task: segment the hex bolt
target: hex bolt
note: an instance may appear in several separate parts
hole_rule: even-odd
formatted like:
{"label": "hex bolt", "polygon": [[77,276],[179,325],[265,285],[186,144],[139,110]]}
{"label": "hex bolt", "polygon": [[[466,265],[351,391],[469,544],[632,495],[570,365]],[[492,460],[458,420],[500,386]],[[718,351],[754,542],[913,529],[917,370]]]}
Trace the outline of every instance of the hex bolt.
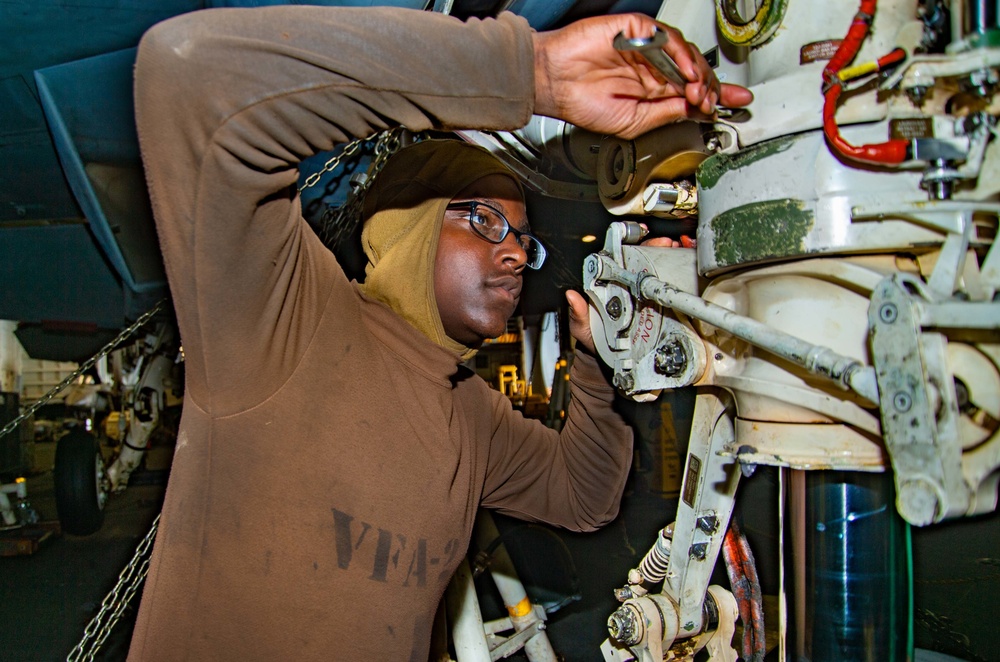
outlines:
{"label": "hex bolt", "polygon": [[710,515],[697,518],[696,523],[698,529],[707,534],[712,534],[717,530],[719,521],[715,515]]}
{"label": "hex bolt", "polygon": [[752,476],[756,469],[757,465],[754,463],[744,461],[741,456],[748,455],[753,455],[757,453],[757,448],[744,444],[739,447],[737,451],[737,459],[740,465],[740,469],[743,477],[748,478]]}
{"label": "hex bolt", "polygon": [[989,96],[994,86],[997,81],[988,69],[982,69],[970,73],[967,79],[961,87],[982,98]]}
{"label": "hex bolt", "polygon": [[[625,587],[621,588],[615,588],[613,592],[614,592],[615,598],[620,602],[624,602],[635,597],[635,595],[630,587]],[[609,624],[610,626],[610,619]]]}
{"label": "hex bolt", "polygon": [[879,317],[884,323],[891,324],[897,320],[898,316],[898,310],[895,304],[891,303],[884,303],[879,310]]}
{"label": "hex bolt", "polygon": [[927,97],[929,90],[929,86],[916,86],[905,90],[906,94],[914,105],[918,106],[922,106]]}
{"label": "hex bolt", "polygon": [[358,172],[351,176],[349,180],[349,184],[352,189],[356,191],[364,186],[367,181],[369,177],[367,173],[362,172]]}
{"label": "hex bolt", "polygon": [[613,296],[606,304],[606,311],[612,320],[618,320],[621,316],[623,307],[621,299],[617,296]]}
{"label": "hex bolt", "polygon": [[703,561],[707,558],[708,543],[696,543],[691,545],[689,552],[689,557],[699,561]]}
{"label": "hex bolt", "polygon": [[901,413],[906,413],[912,408],[912,400],[911,395],[904,391],[899,391],[893,397],[893,405],[896,410]]}
{"label": "hex bolt", "polygon": [[616,373],[612,380],[614,386],[624,391],[631,391],[634,385],[634,376],[630,373]]}

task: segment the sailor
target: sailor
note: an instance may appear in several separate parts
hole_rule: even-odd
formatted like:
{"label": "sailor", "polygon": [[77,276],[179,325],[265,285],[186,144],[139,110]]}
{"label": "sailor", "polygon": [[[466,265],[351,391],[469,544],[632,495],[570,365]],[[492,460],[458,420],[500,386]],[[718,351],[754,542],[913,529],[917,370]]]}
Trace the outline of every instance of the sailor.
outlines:
{"label": "sailor", "polygon": [[367,197],[363,239],[368,265],[363,283],[352,282],[303,219],[296,189],[300,161],[356,137],[401,124],[410,130],[517,129],[537,112],[595,131],[629,138],[679,118],[712,118],[716,105],[737,106],[750,102],[747,90],[720,84],[696,48],[667,26],[669,52],[686,83],[666,83],[632,54],[621,55],[611,46],[615,34],[650,35],[656,23],[641,15],[605,16],[539,34],[514,14],[466,22],[436,13],[395,9],[287,6],[199,11],[160,23],[142,38],[135,73],[137,124],[153,207],[186,357],[185,403],[164,507],[129,660],[427,660],[433,616],[448,581],[466,550],[479,506],[580,531],[594,530],[616,517],[632,454],[632,433],[612,408],[613,393],[594,358],[586,305],[580,294],[569,294],[577,350],[571,373],[572,402],[561,433],[519,415],[505,397],[461,365],[486,339],[500,334],[520,299],[524,271],[544,261],[544,246],[532,235],[518,179],[485,151],[456,141],[430,141],[402,150],[386,165]]}

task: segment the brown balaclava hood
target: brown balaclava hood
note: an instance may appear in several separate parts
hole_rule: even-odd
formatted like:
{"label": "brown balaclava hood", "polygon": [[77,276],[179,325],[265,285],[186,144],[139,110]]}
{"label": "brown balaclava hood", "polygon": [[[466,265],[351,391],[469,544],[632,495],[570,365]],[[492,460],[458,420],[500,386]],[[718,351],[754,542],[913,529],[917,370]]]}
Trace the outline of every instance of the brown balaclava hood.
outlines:
{"label": "brown balaclava hood", "polygon": [[436,301],[433,278],[440,230],[446,207],[460,191],[481,178],[493,174],[506,175],[520,185],[515,175],[497,159],[484,149],[458,140],[426,140],[401,149],[388,160],[365,197],[362,242],[368,261],[365,281],[360,287],[365,295],[386,304],[435,343],[458,354],[465,360],[475,354],[474,350],[448,337],[443,328]]}

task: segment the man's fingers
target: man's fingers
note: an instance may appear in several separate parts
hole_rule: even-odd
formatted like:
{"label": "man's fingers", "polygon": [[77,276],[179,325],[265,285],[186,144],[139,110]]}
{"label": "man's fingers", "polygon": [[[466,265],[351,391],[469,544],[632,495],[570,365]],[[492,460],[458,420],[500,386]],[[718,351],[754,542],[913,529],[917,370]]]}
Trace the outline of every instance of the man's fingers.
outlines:
{"label": "man's fingers", "polygon": [[580,321],[588,320],[589,316],[588,305],[586,300],[580,293],[573,290],[567,290],[566,295],[567,301],[569,305],[570,313],[575,320]]}
{"label": "man's fingers", "polygon": [[678,248],[678,247],[691,248],[696,247],[696,240],[686,235],[682,235],[678,241],[669,237],[656,237],[648,239],[640,244],[645,247],[655,247]]}
{"label": "man's fingers", "polygon": [[641,245],[651,247],[661,247],[672,248],[680,246],[680,243],[668,237],[655,237],[643,241]]}
{"label": "man's fingers", "polygon": [[724,83],[720,85],[719,100],[721,106],[728,107],[743,107],[749,105],[753,100],[753,94],[750,90],[740,86]]}

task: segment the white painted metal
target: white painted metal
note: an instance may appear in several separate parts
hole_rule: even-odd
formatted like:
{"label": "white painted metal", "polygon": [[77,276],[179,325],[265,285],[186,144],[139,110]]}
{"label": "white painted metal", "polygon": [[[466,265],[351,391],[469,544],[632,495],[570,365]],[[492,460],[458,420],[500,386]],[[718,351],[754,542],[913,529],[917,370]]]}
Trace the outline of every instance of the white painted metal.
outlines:
{"label": "white painted metal", "polygon": [[[820,298],[815,289],[825,286],[846,296],[852,294],[844,288],[831,288],[821,280],[810,281],[792,276],[790,285],[778,277],[748,281],[754,285],[762,285],[757,292],[749,292],[745,282],[730,280],[727,305],[714,303],[708,290],[703,297],[684,291],[684,287],[659,280],[654,275],[671,272],[656,260],[669,260],[677,249],[639,248],[628,252],[636,266],[622,268],[613,258],[616,253],[625,256],[624,250],[611,247],[622,232],[615,223],[610,231],[605,255],[591,255],[585,263],[585,287],[595,303],[592,313],[592,326],[601,326],[599,351],[604,359],[616,367],[616,378],[623,390],[630,394],[653,389],[666,379],[657,365],[649,366],[649,358],[660,351],[666,335],[659,330],[671,321],[661,313],[663,306],[703,323],[700,335],[712,338],[718,330],[766,350],[815,374],[824,375],[852,389],[871,403],[879,400],[871,376],[857,357],[840,353],[830,348],[831,344],[843,345],[840,332],[830,334],[831,343],[825,345],[807,340],[768,324],[769,318],[788,314],[785,307]],[[710,353],[716,361],[724,357],[718,351],[707,351],[690,328],[677,324],[693,337],[687,355],[695,360]],[[837,310],[825,303],[816,307],[815,314],[836,318]],[[817,328],[816,318],[804,314],[804,330]],[[628,299],[633,296],[646,303],[635,313],[636,307]],[[688,366],[680,375],[697,374],[699,378],[705,370],[693,370]],[[695,379],[678,379],[680,385],[694,383]],[[859,344],[863,344],[865,328],[862,323]],[[838,324],[826,325],[826,331],[837,330]],[[771,370],[768,360],[760,369]],[[739,292],[732,286],[734,282],[743,287]],[[619,358],[623,351],[628,358]]]}
{"label": "white painted metal", "polygon": [[0,393],[20,393],[22,386],[22,376],[23,350],[14,333],[17,323],[7,320],[0,320]]}
{"label": "white painted metal", "polygon": [[[704,53],[718,47],[720,63],[717,72],[721,81],[748,86],[756,98],[749,108],[751,116],[734,124],[740,136],[740,145],[746,147],[780,136],[817,129],[821,126],[823,100],[821,73],[827,60],[803,60],[803,52],[822,50],[820,44],[843,38],[857,9],[857,2],[808,2],[789,0],[782,24],[771,40],[756,48],[735,47],[718,38],[714,2],[689,3],[678,0],[666,0],[658,13],[659,20],[678,27]],[[889,52],[898,44],[911,52],[920,36],[920,24],[914,23],[916,0],[882,0],[879,4],[870,38],[864,43],[856,62],[870,61]],[[837,116],[844,124],[877,121],[886,117],[888,107],[870,95],[862,95],[844,103]]]}
{"label": "white painted metal", "polygon": [[122,397],[129,412],[124,442],[115,460],[107,470],[106,475],[112,491],[121,491],[126,488],[130,475],[139,465],[145,454],[150,437],[160,424],[161,415],[166,406],[167,398],[166,392],[173,368],[173,358],[162,353],[172,348],[173,332],[171,325],[161,324],[141,342],[138,358],[121,376]]}
{"label": "white painted metal", "polygon": [[[860,166],[832,153],[822,130],[822,58],[811,62],[799,55],[823,50],[816,43],[844,37],[858,4],[789,2],[783,24],[770,40],[751,49],[720,45],[711,6],[667,1],[658,18],[679,27],[706,52],[719,45],[719,77],[749,86],[755,94],[750,117],[702,128],[705,150],[691,149],[710,159],[699,170],[697,259],[661,249],[613,246],[626,240],[622,232],[610,229],[604,255],[590,257],[585,270],[599,352],[615,370],[617,386],[633,396],[655,396],[662,388],[674,388],[653,360],[673,324],[693,333],[691,356],[707,357],[691,384],[725,390],[733,399],[730,441],[719,445],[710,461],[781,465],[799,469],[894,470],[899,512],[916,525],[995,509],[1000,476],[1000,435],[993,424],[1000,409],[1000,308],[993,299],[1000,286],[1000,251],[991,250],[1000,214],[1000,153],[994,131],[955,116],[945,103],[965,77],[999,66],[1000,49],[958,47],[944,55],[912,55],[922,34],[914,0],[880,1],[872,29],[854,63],[869,62],[899,46],[912,56],[881,87],[843,100],[836,115],[843,137],[852,144],[880,144],[889,138],[892,119],[926,118],[935,140],[953,151],[949,162],[935,160],[933,142],[911,141],[914,160],[891,167]],[[685,174],[677,167],[679,136],[694,136],[690,126],[671,135],[615,145],[622,168],[596,171],[602,190],[620,193],[604,205],[614,213],[644,213],[643,194],[653,186],[672,187]],[[690,544],[691,518],[681,507],[675,529],[667,594],[676,599],[684,631],[684,590],[691,590],[697,603],[705,596],[697,558],[677,552]],[[812,369],[852,385],[861,398],[809,373],[809,353],[823,358]],[[625,656],[605,647],[606,660],[646,659],[652,648],[645,642]],[[697,493],[702,483],[689,473],[682,491],[720,503],[725,495]],[[704,448],[709,431],[692,433],[691,449]],[[730,142],[710,144],[708,138],[723,125]],[[987,96],[982,105],[996,118],[996,99]]]}
{"label": "white painted metal", "polygon": [[[735,614],[735,603],[728,592],[718,587],[710,588],[709,581],[729,523],[740,474],[732,457],[722,451],[734,441],[732,401],[724,392],[706,388],[697,396],[685,470],[685,479],[675,521],[668,529],[671,536],[671,550],[661,594],[645,594],[641,591],[627,599],[610,620],[612,637],[601,646],[606,660],[620,662],[634,659],[643,662],[660,662],[664,659],[693,660],[696,653],[712,641],[713,660],[736,661],[736,656],[731,644]],[[710,590],[719,610],[720,621],[717,630],[705,631],[703,604]]]}
{"label": "white painted metal", "polygon": [[447,614],[456,655],[457,662],[487,662],[491,660],[490,651],[484,634],[483,619],[473,581],[471,570],[467,560],[463,559],[448,585],[445,598]]}
{"label": "white painted metal", "polygon": [[[819,254],[868,253],[907,250],[914,246],[934,246],[944,243],[946,233],[913,222],[901,214],[870,215],[856,220],[852,211],[893,201],[899,208],[908,203],[928,205],[927,196],[920,188],[921,173],[917,172],[894,172],[847,168],[828,150],[822,132],[815,131],[790,137],[771,147],[768,155],[722,174],[711,188],[702,188],[699,193],[700,219],[697,238],[699,269],[703,274],[710,275],[735,266],[720,259],[720,217],[731,210],[768,201],[793,201],[803,215],[811,217],[811,227],[799,240],[799,257]],[[859,127],[850,127],[842,132],[855,143],[879,142],[885,139],[887,129],[883,124]],[[794,257],[790,254],[777,254],[773,259]]]}
{"label": "white painted metal", "polygon": [[[470,563],[464,559],[447,587],[445,598],[446,613],[450,624],[450,631],[458,662],[489,662],[506,657],[522,649],[531,662],[554,662],[558,659],[545,633],[545,612],[539,607],[532,605],[511,560],[499,538],[499,534],[488,511],[480,510],[476,519],[475,538],[481,550],[491,550],[487,567],[510,616],[492,621],[484,621],[475,589]],[[514,630],[514,634],[507,636],[500,634]]]}
{"label": "white painted metal", "polygon": [[[523,647],[524,653],[531,662],[554,662],[558,659],[545,632],[544,611],[532,605],[510,557],[500,539],[500,535],[488,511],[480,509],[476,519],[475,537],[480,550],[491,549],[488,569],[491,577],[509,613],[509,619],[504,628],[506,630],[512,629],[518,634],[524,633],[522,639],[504,657]],[[492,646],[493,660],[498,658],[498,646]]]}
{"label": "white painted metal", "polygon": [[[898,165],[859,165],[833,152],[823,131],[823,68],[857,12],[857,2],[746,2],[749,7],[772,5],[785,12],[780,28],[750,48],[729,44],[715,17],[720,3],[666,0],[657,15],[718,60],[719,80],[749,86],[756,98],[748,111],[707,124],[681,123],[632,140],[603,139],[593,171],[604,206],[614,214],[681,215],[691,211],[674,207],[697,168],[698,251],[636,247],[639,239],[612,225],[602,255],[589,258],[584,277],[592,304],[591,321],[599,354],[614,369],[616,386],[636,399],[654,399],[662,389],[694,385],[733,400],[725,419],[732,432],[699,465],[769,464],[802,469],[892,470],[897,480],[898,510],[914,524],[994,510],[1000,481],[1000,318],[1000,250],[992,250],[1000,213],[1000,141],[995,127],[1000,98],[986,85],[981,99],[957,99],[956,93],[1000,66],[1000,47],[974,47],[959,31],[964,3],[952,3],[953,44],[944,55],[915,53],[924,34],[916,0],[881,0],[854,65],[872,61],[899,46],[908,56],[893,74],[841,99],[835,115],[842,136],[853,145],[884,143],[901,119],[923,121],[933,134],[910,139],[910,160]],[[678,552],[698,536],[691,513],[679,511],[665,596],[676,603],[684,639],[686,619],[707,595],[698,560]],[[671,643],[644,635],[641,645],[603,647],[607,660],[651,659]],[[697,514],[709,502],[727,512],[727,494],[703,491],[690,472],[684,486]],[[563,146],[572,127],[541,127],[527,143]],[[910,312],[902,329],[881,308],[887,303]],[[692,448],[703,449],[715,427],[692,434]],[[922,422],[915,433],[898,424],[901,414]],[[635,614],[651,607],[646,596],[637,596]],[[920,392],[900,396],[903,381]],[[819,372],[853,388],[845,391]]]}
{"label": "white painted metal", "polygon": [[133,411],[129,421],[124,443],[117,457],[107,471],[107,476],[114,491],[124,490],[131,474],[140,464],[151,435],[160,424],[160,416],[165,406],[166,397],[164,390],[173,366],[171,360],[162,355],[153,355],[145,365],[141,363],[135,368],[142,371],[138,381],[130,386],[133,398],[138,398],[140,393],[145,389],[147,393],[142,412]]}
{"label": "white painted metal", "polygon": [[24,500],[27,496],[26,484],[23,479],[13,483],[4,484],[0,485],[0,517],[4,526],[14,526],[18,524],[18,520],[17,515],[8,495],[13,495],[19,500]]}

